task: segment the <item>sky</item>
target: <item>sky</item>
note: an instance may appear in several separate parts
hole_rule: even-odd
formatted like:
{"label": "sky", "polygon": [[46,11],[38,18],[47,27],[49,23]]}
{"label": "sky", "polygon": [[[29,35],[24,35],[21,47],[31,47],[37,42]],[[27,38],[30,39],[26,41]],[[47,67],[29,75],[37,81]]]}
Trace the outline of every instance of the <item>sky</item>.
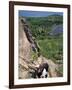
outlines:
{"label": "sky", "polygon": [[32,17],[44,17],[55,14],[58,15],[63,15],[63,13],[61,12],[51,12],[39,11],[31,11],[19,10],[19,16]]}

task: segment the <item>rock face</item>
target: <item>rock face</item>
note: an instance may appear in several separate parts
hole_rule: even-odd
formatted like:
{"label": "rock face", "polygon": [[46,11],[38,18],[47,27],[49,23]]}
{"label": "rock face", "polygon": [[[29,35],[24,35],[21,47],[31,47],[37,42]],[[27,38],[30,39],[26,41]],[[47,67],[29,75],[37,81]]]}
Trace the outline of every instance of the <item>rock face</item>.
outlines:
{"label": "rock face", "polygon": [[[28,39],[27,40],[26,33],[24,32],[24,28],[22,22],[21,22],[21,18],[19,18],[19,78],[27,78],[28,76],[27,76],[28,75],[28,71],[26,70],[26,68],[28,69],[27,64],[24,62],[22,62],[26,60],[26,61],[29,61],[30,60],[30,57],[31,55],[30,56],[31,44],[29,42]],[[25,68],[26,67],[26,68]]]}
{"label": "rock face", "polygon": [[23,24],[21,22],[21,18],[19,21],[19,56],[24,57],[24,59],[29,60],[30,58],[30,53],[31,45],[28,40],[24,31]]}
{"label": "rock face", "polygon": [[49,76],[52,77],[57,77],[56,67],[57,68],[58,68],[56,64],[54,64],[51,60],[47,60],[46,58],[41,55],[39,56],[38,54],[38,58],[36,60],[32,61],[31,58],[31,50],[36,51],[34,52],[39,52],[39,47],[38,47],[36,42],[33,40],[32,35],[30,30],[29,32],[29,28],[24,18],[19,18],[19,59],[18,57],[19,61],[19,66],[18,73],[19,71],[18,76],[18,78],[21,79],[33,78],[32,75],[36,68],[36,66],[41,64],[45,62],[46,64],[46,61],[49,65]]}

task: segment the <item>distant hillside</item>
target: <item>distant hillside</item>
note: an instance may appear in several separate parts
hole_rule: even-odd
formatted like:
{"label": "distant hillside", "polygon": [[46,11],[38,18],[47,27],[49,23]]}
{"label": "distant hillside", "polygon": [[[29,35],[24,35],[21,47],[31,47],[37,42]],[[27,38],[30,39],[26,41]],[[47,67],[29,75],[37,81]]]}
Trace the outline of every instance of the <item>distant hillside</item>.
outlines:
{"label": "distant hillside", "polygon": [[32,23],[30,24],[37,25],[44,25],[42,26],[46,25],[44,26],[48,25],[57,24],[62,24],[63,22],[63,16],[59,15],[51,15],[47,17],[25,17],[28,19],[26,20]]}
{"label": "distant hillside", "polygon": [[[62,25],[63,23],[63,16],[59,15],[51,15],[47,17],[26,17],[26,19],[28,23],[29,27],[32,31],[33,36],[37,38],[40,36],[41,38],[41,36],[45,36],[46,37],[48,33],[52,31],[54,25],[58,26],[56,25]],[[39,36],[38,37],[38,35],[39,35]]]}

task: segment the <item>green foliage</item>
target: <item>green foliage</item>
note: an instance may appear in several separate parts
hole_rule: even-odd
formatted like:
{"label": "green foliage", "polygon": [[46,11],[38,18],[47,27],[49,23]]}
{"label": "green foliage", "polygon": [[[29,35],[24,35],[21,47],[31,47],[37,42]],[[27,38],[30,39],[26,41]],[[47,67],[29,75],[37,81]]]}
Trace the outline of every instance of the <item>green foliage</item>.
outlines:
{"label": "green foliage", "polygon": [[32,60],[37,60],[38,56],[37,52],[35,53],[32,49],[31,52],[31,60],[34,61]]}
{"label": "green foliage", "polygon": [[46,34],[50,31],[51,31],[53,25],[55,25],[53,24],[58,25],[63,23],[63,17],[59,15],[50,15],[52,16],[44,17],[28,17],[27,20],[29,24],[30,28],[32,31],[33,36],[37,38],[41,38],[39,37],[44,38],[41,36],[45,36],[44,37],[48,35]]}
{"label": "green foliage", "polygon": [[49,59],[51,59],[55,61],[56,60],[62,60],[63,58],[62,59],[63,50],[63,46],[61,45],[62,43],[62,39],[58,38],[60,39],[52,38],[50,39],[38,40],[38,43],[40,47],[41,53],[42,55]]}
{"label": "green foliage", "polygon": [[[28,17],[26,18],[28,22],[30,28],[32,32],[33,38],[34,36],[39,45],[40,49],[40,53],[44,56],[49,59],[51,59],[56,62],[58,60],[62,60],[63,58],[63,35],[62,34],[57,36],[51,36],[47,34],[52,30],[52,26],[57,25],[62,25],[63,23],[63,16],[57,15],[50,15],[52,16],[44,17]],[[32,58],[33,60],[37,59],[38,55],[37,57],[37,53],[32,52]]]}

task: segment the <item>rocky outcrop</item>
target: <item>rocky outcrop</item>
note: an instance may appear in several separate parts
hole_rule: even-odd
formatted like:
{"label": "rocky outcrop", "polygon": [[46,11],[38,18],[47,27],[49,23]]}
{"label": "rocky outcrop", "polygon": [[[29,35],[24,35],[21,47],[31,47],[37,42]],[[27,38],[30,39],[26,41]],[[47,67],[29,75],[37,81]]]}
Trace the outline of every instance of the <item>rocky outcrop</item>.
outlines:
{"label": "rocky outcrop", "polygon": [[19,18],[19,78],[27,78],[31,77],[29,73],[29,68],[31,67],[34,65],[31,66],[31,50],[35,51],[36,52],[38,48],[35,42],[32,38],[32,35],[30,30],[29,29],[28,24],[27,26],[26,22],[24,18]]}
{"label": "rocky outcrop", "polygon": [[24,60],[25,58],[28,62],[30,58],[30,53],[31,45],[28,40],[25,32],[24,31],[23,25],[21,21],[21,19],[19,19],[19,56],[24,57]]}

